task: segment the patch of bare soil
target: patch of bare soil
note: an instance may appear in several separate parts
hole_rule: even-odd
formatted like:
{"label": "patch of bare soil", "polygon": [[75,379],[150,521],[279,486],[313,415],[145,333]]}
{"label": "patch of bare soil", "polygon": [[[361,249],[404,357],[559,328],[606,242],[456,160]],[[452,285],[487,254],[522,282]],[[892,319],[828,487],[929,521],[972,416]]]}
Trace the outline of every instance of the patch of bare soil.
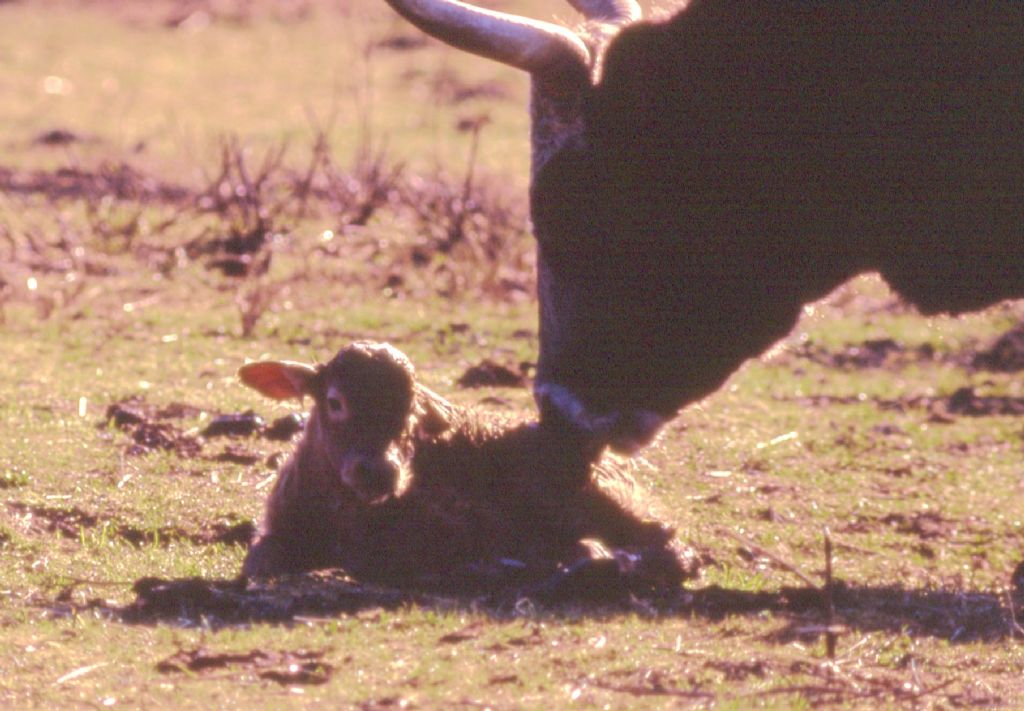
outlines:
{"label": "patch of bare soil", "polygon": [[325,651],[269,651],[260,649],[242,653],[215,652],[200,646],[181,650],[159,662],[156,666],[157,671],[166,674],[186,674],[200,677],[215,673],[219,679],[225,674],[234,675],[251,675],[284,685],[317,685],[325,683],[329,680],[333,670],[331,665],[323,661]]}
{"label": "patch of bare soil", "polygon": [[255,531],[255,527],[252,521],[242,521],[234,523],[220,522],[206,525],[198,531],[190,532],[178,527],[163,527],[153,530],[142,529],[133,526],[121,525],[117,527],[116,535],[132,545],[140,546],[156,542],[163,545],[173,541],[186,541],[196,545],[212,545],[217,544],[248,545]]}
{"label": "patch of bare soil", "polygon": [[131,434],[134,444],[127,448],[126,453],[130,455],[142,455],[158,449],[162,450],[173,451],[180,457],[188,459],[198,456],[202,450],[202,444],[193,437],[184,434],[176,427],[168,423],[141,422],[131,428]]}
{"label": "patch of bare soil", "polygon": [[45,146],[65,146],[77,143],[92,143],[98,140],[94,137],[81,135],[67,129],[59,128],[55,128],[43,132],[37,135],[32,141],[32,145]]}
{"label": "patch of bare soil", "polygon": [[1011,415],[1016,416],[1024,415],[1024,398],[1008,396],[983,396],[976,394],[973,388],[965,387],[959,389],[946,399],[945,406],[947,412],[954,415],[977,416]]}
{"label": "patch of bare soil", "polygon": [[[199,408],[180,403],[158,406],[148,403],[138,395],[108,405],[104,419],[98,426],[103,427],[113,426],[127,434],[132,440],[125,450],[128,455],[143,455],[156,450],[171,451],[186,459],[202,456],[204,446],[209,440],[221,437],[246,438],[257,436],[270,440],[287,441],[305,426],[305,415],[293,414],[278,418],[269,424],[252,411],[218,415],[198,434],[180,427],[173,421],[188,418],[195,418],[204,411]],[[233,442],[211,458],[217,461],[225,461],[248,465],[256,463],[263,457],[260,453],[250,451]]]}
{"label": "patch of bare soil", "polygon": [[969,527],[965,523],[949,519],[935,511],[923,511],[910,514],[904,513],[892,513],[880,518],[860,516],[836,530],[847,533],[861,533],[875,530],[880,526],[890,527],[900,533],[917,536],[923,540],[946,539],[954,538]]}
{"label": "patch of bare soil", "polygon": [[[940,358],[933,344],[926,343],[913,347],[905,346],[890,338],[879,338],[846,345],[838,349],[829,349],[811,341],[801,344],[794,352],[795,356],[827,367],[845,370],[881,368],[897,369],[916,362],[933,362]],[[968,351],[943,358],[958,365],[995,372],[1013,373],[1024,370],[1024,326],[1017,326],[1009,330],[994,341],[986,349],[976,352]]]}
{"label": "patch of bare soil", "polygon": [[83,531],[105,527],[109,536],[120,539],[136,547],[155,544],[166,545],[172,542],[184,541],[197,545],[248,545],[255,531],[254,523],[249,520],[238,520],[232,517],[206,524],[198,530],[189,531],[177,526],[166,526],[158,528],[143,528],[129,524],[117,523],[116,519],[99,513],[87,511],[77,506],[63,508],[28,504],[20,502],[8,502],[6,506],[22,526],[42,532],[55,533],[66,539],[79,540]]}
{"label": "patch of bare soil", "polygon": [[846,370],[872,368],[892,368],[901,367],[913,362],[930,361],[935,358],[935,348],[930,344],[922,344],[911,349],[889,338],[864,340],[862,343],[850,344],[838,350],[830,350],[811,341],[802,344],[796,351],[796,356],[828,367]]}
{"label": "patch of bare soil", "polygon": [[[798,402],[809,407],[827,408],[833,406],[871,404],[884,411],[906,412],[916,409],[922,409],[928,411],[930,420],[936,422],[948,422],[957,416],[979,417],[984,416],[1024,416],[1024,397],[997,395],[979,395],[972,387],[963,387],[946,396],[908,396],[897,398],[884,398],[859,394],[846,396],[824,395],[813,395],[797,398]],[[776,398],[783,401],[790,398]]]}
{"label": "patch of bare soil", "polygon": [[[190,201],[193,195],[185,188],[145,175],[134,168],[124,163],[107,162],[92,170],[78,167],[63,167],[52,171],[40,170],[17,170],[0,166],[0,192],[18,195],[41,195],[50,200],[77,200],[98,201],[106,196],[143,203],[160,203],[179,205]],[[74,134],[58,129],[37,137],[36,141],[45,140],[51,145],[56,141],[72,141]]]}
{"label": "patch of bare soil", "polygon": [[526,377],[521,367],[518,371],[507,366],[485,358],[480,364],[469,367],[457,380],[458,385],[465,388],[484,387],[526,387]]}
{"label": "patch of bare soil", "polygon": [[[220,437],[249,437],[256,436],[266,439],[278,441],[288,441],[304,429],[309,413],[293,413],[277,418],[269,423],[250,409],[241,413],[229,413],[216,416],[201,433],[204,438],[209,439]],[[239,455],[241,450],[229,446],[228,455]]]}
{"label": "patch of bare soil", "polygon": [[133,442],[125,448],[126,453],[133,456],[142,455],[155,450],[173,451],[182,458],[195,458],[202,453],[203,443],[195,436],[184,432],[181,428],[169,421],[198,414],[200,410],[182,405],[172,405],[165,409],[148,404],[141,397],[134,396],[125,400],[112,404],[107,408],[105,417],[100,426],[105,427],[111,424],[129,435]]}
{"label": "patch of bare soil", "polygon": [[231,436],[250,436],[257,433],[266,426],[265,421],[252,410],[241,413],[216,416],[201,434],[206,437]]}
{"label": "patch of bare soil", "polygon": [[1018,326],[1011,329],[1001,336],[987,349],[976,354],[971,362],[974,367],[983,370],[1012,373],[1024,370],[1024,326]]}

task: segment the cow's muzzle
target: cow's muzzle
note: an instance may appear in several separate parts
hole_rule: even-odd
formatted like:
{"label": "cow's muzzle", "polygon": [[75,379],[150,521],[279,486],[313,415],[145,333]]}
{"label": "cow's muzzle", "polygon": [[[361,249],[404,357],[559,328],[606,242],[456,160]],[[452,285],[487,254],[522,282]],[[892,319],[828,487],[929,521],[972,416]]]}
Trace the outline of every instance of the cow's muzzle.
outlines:
{"label": "cow's muzzle", "polygon": [[666,418],[651,410],[636,408],[624,408],[597,412],[587,406],[584,400],[562,385],[549,382],[538,382],[535,386],[535,398],[541,413],[542,421],[558,420],[577,432],[588,445],[599,450],[607,446],[620,453],[632,454],[652,442],[666,422]]}

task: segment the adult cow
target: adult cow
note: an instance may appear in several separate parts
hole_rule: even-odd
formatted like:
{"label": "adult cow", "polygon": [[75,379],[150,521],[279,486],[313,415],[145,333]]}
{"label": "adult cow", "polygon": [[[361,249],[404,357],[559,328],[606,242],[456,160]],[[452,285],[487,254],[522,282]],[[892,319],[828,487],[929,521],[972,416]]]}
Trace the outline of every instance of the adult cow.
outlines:
{"label": "adult cow", "polygon": [[403,17],[448,44],[524,69],[532,74],[532,216],[539,245],[540,355],[535,392],[544,423],[578,435],[591,452],[606,443],[627,450],[643,445],[684,405],[715,391],[745,360],[762,352],[792,328],[803,306],[860,272],[879,271],[895,290],[926,313],[969,311],[1024,294],[1024,4],[1017,0],[984,2],[695,1],[662,23],[645,23],[634,0],[569,0],[588,19],[581,31],[486,10],[451,0],[387,0]]}

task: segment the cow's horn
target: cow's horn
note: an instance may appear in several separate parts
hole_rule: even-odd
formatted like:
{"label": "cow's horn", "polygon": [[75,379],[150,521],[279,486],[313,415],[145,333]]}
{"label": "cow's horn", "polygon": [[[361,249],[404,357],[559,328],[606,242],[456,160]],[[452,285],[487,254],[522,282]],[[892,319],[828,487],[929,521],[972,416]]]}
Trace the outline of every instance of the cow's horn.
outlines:
{"label": "cow's horn", "polygon": [[524,70],[536,75],[557,76],[564,73],[585,77],[590,58],[589,52],[582,40],[569,30],[557,25],[476,7],[457,0],[386,0],[397,12],[426,33],[450,45]]}

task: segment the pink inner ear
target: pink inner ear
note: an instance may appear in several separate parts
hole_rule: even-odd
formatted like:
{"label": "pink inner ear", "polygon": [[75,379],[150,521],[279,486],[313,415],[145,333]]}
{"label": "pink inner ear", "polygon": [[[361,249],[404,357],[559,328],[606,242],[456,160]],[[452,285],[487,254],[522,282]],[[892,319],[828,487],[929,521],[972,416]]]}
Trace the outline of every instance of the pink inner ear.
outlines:
{"label": "pink inner ear", "polygon": [[304,394],[297,379],[289,374],[287,365],[277,362],[257,362],[243,365],[237,373],[244,384],[271,398],[280,399],[301,398]]}

